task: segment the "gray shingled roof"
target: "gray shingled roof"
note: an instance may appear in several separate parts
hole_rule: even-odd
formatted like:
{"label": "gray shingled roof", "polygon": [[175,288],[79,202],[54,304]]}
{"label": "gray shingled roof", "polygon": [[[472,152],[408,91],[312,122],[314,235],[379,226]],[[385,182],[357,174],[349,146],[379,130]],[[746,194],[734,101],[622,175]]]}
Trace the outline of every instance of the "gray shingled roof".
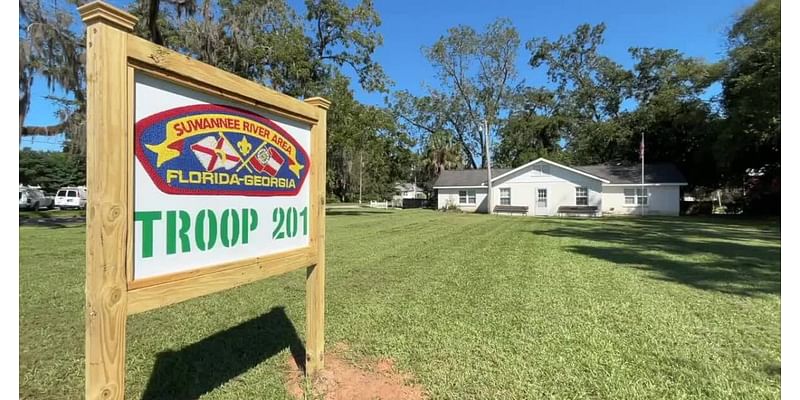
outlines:
{"label": "gray shingled roof", "polygon": [[[436,187],[459,186],[480,186],[486,184],[487,180],[487,169],[470,169],[466,170],[446,170],[441,173],[433,186]],[[495,177],[512,170],[499,168],[501,169],[492,168],[492,176]]]}
{"label": "gray shingled roof", "polygon": [[[573,168],[594,176],[608,180],[613,184],[641,183],[641,165],[621,165],[599,164],[597,165],[577,166]],[[468,170],[450,170],[443,171],[435,182],[433,187],[456,187],[485,185],[487,178],[487,169],[470,169]],[[674,164],[668,163],[657,163],[655,164],[645,164],[645,183],[685,183],[686,179]],[[499,176],[513,170],[513,169],[492,168],[493,177]]]}
{"label": "gray shingled roof", "polygon": [[[595,176],[608,180],[613,184],[632,184],[641,183],[641,164],[635,165],[621,165],[599,164],[598,165],[576,166],[574,168]],[[685,183],[686,179],[674,164],[670,163],[655,163],[653,164],[645,164],[645,183]]]}

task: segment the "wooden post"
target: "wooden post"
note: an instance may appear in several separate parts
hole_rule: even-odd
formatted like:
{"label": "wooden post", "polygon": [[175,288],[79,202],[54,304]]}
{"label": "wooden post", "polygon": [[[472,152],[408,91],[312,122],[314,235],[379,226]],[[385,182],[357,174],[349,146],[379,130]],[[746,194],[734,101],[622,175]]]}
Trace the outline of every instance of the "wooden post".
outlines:
{"label": "wooden post", "polygon": [[126,45],[127,33],[133,29],[138,18],[101,2],[93,2],[77,8],[87,28],[86,64],[87,78],[87,185],[88,189],[86,241],[85,366],[85,399],[124,399],[126,317],[127,313],[127,249],[131,209],[128,208],[129,183],[128,176],[132,167],[132,155],[128,154],[131,130],[128,121],[128,90]]}
{"label": "wooden post", "polygon": [[319,108],[319,121],[311,128],[312,168],[313,177],[311,194],[316,193],[318,197],[311,199],[313,222],[311,229],[311,241],[317,252],[318,263],[307,268],[306,293],[306,374],[311,377],[324,367],[324,329],[325,297],[325,208],[326,186],[326,117],[330,102],[320,97],[314,97],[304,101]]}

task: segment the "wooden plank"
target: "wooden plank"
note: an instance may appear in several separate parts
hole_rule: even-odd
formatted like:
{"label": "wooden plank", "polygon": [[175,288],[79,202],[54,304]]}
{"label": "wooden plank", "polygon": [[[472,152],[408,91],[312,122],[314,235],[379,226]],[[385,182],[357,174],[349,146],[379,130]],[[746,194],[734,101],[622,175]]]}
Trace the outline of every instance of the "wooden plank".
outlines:
{"label": "wooden plank", "polygon": [[107,26],[126,32],[131,32],[133,27],[139,19],[133,15],[122,10],[109,5],[102,1],[93,1],[78,8],[82,22],[88,26],[97,23],[101,23]]}
{"label": "wooden plank", "polygon": [[127,111],[128,93],[126,42],[126,33],[116,28],[131,30],[136,19],[128,14],[112,8],[103,3],[91,3],[78,8],[87,25],[86,67],[87,83],[87,196],[85,339],[85,398],[90,399],[123,399],[125,389],[125,344],[127,305],[126,273],[128,252],[129,215],[132,211],[129,202],[129,175],[132,171],[129,161],[127,142],[132,141]]}
{"label": "wooden plank", "polygon": [[303,249],[265,257],[236,262],[229,265],[227,269],[213,273],[191,276],[179,281],[172,280],[159,284],[133,289],[128,292],[128,313],[133,314],[150,310],[209,294],[239,286],[308,266],[316,262],[317,258],[316,251],[310,251]]}
{"label": "wooden plank", "polygon": [[326,185],[326,114],[331,102],[324,99],[315,97],[305,101],[319,108],[320,112],[320,118],[317,124],[313,126],[311,132],[312,162],[311,211],[312,219],[310,240],[313,246],[317,248],[318,262],[307,269],[306,286],[306,322],[307,326],[306,341],[306,374],[314,375],[324,368],[325,277],[325,207]]}
{"label": "wooden plank", "polygon": [[128,56],[133,62],[134,66],[180,85],[188,86],[212,95],[221,96],[258,107],[270,112],[293,119],[297,119],[310,123],[316,123],[319,117],[317,108],[296,99],[230,73],[211,66],[133,35],[127,35],[127,48]]}
{"label": "wooden plank", "polygon": [[134,221],[134,166],[135,158],[133,134],[133,128],[135,124],[135,69],[129,66],[127,68],[127,99],[128,103],[127,112],[127,126],[131,129],[131,133],[127,140],[126,159],[126,164],[130,169],[127,179],[128,189],[128,199],[129,211],[127,214],[127,222],[129,229],[128,239],[126,244],[127,248],[126,269],[126,282],[130,283],[133,278],[134,250],[134,237],[133,233]]}
{"label": "wooden plank", "polygon": [[303,267],[316,263],[317,249],[309,246],[280,253],[264,256],[253,257],[245,259],[227,262],[207,267],[173,273],[152,277],[133,280],[129,280],[128,287],[129,290],[138,289],[149,286],[153,286],[175,281],[180,281],[208,274],[214,274],[241,267],[254,264],[258,264],[263,268],[271,268],[275,262],[279,262],[285,258],[290,258],[298,254],[302,254],[313,260]]}

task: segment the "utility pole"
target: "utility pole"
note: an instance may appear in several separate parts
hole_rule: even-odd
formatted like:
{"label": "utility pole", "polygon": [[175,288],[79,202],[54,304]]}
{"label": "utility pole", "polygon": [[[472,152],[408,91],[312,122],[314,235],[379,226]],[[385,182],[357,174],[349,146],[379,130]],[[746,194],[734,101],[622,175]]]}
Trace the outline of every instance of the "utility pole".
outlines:
{"label": "utility pole", "polygon": [[[641,190],[640,194],[643,196],[645,195],[644,191],[644,187],[645,161],[644,157],[645,147],[645,142],[644,144],[645,137],[645,133],[646,132],[642,131],[642,137],[640,149],[641,155]],[[639,201],[640,210],[641,216],[645,216],[645,209],[644,204],[640,203],[641,198],[637,196],[637,201]],[[648,201],[649,204],[649,198]]]}
{"label": "utility pole", "polygon": [[413,198],[416,199],[416,193],[417,183],[416,179],[415,166],[412,165],[412,172],[414,184],[413,189]]}
{"label": "utility pole", "polygon": [[492,184],[491,161],[490,148],[489,141],[488,120],[484,120],[484,126],[485,154],[487,165],[488,182],[487,203],[487,211],[490,215],[492,212]]}
{"label": "utility pole", "polygon": [[363,149],[361,149],[360,152],[359,176],[359,205],[363,204],[362,203],[362,187],[363,167]]}

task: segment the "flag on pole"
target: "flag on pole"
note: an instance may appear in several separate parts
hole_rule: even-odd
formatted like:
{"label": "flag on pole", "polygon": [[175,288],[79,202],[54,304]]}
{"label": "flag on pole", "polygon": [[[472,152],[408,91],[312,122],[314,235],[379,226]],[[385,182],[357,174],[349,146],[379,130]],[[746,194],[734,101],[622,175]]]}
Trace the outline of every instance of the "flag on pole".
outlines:
{"label": "flag on pole", "polygon": [[259,149],[255,156],[250,159],[250,164],[255,169],[259,171],[265,172],[272,176],[275,176],[285,161],[285,160],[274,147],[264,148]]}
{"label": "flag on pole", "polygon": [[644,160],[645,145],[644,140],[644,135],[642,135],[642,137],[640,145],[640,159],[643,160]]}

